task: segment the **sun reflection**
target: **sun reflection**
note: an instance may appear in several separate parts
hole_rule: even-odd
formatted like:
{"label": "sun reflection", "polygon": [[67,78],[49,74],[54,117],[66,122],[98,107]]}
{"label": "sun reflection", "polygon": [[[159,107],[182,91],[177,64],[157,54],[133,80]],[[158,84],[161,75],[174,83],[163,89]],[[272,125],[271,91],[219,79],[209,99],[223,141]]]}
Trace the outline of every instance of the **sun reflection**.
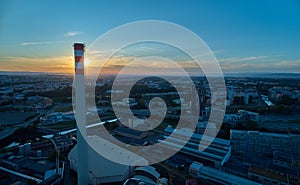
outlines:
{"label": "sun reflection", "polygon": [[90,62],[91,61],[87,58],[85,58],[84,61],[84,66],[88,66]]}

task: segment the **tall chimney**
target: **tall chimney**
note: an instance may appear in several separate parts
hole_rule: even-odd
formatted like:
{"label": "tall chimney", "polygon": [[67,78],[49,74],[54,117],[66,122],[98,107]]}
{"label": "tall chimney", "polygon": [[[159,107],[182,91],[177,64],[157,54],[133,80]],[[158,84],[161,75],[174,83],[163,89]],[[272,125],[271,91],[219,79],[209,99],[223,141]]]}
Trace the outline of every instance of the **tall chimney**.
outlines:
{"label": "tall chimney", "polygon": [[77,144],[78,152],[77,165],[78,181],[78,185],[87,185],[88,183],[88,153],[87,149],[88,149],[87,143],[84,138],[85,135],[86,137],[86,114],[85,91],[85,87],[84,64],[84,51],[85,45],[81,43],[74,43],[73,47],[74,47],[75,69],[75,114],[77,125]]}

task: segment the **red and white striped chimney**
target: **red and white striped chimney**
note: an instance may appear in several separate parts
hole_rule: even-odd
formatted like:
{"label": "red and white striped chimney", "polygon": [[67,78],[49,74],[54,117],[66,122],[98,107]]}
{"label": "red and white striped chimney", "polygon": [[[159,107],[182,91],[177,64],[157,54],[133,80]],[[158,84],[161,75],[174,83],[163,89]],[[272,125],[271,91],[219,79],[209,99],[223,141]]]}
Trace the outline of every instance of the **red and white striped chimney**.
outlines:
{"label": "red and white striped chimney", "polygon": [[74,43],[74,49],[75,65],[75,74],[84,74],[84,51],[85,45],[82,43]]}
{"label": "red and white striped chimney", "polygon": [[88,183],[88,147],[84,137],[86,136],[86,114],[85,91],[85,86],[84,63],[84,51],[85,45],[81,43],[74,43],[73,48],[74,46],[75,68],[75,76],[74,80],[75,90],[75,116],[77,124],[77,144],[78,154],[77,163],[78,181],[78,185],[87,185]]}

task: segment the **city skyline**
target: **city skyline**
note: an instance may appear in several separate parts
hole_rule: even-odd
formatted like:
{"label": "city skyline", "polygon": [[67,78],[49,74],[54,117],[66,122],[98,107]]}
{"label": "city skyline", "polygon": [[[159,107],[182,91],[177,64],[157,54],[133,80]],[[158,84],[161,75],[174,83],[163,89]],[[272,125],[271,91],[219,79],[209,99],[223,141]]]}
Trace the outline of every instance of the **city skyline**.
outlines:
{"label": "city skyline", "polygon": [[[300,39],[299,35],[300,27],[297,23],[300,19],[300,4],[296,1],[285,2],[281,1],[251,1],[246,4],[235,0],[231,5],[221,1],[205,2],[192,1],[188,3],[184,3],[177,1],[154,2],[135,1],[131,3],[112,1],[103,3],[99,2],[91,2],[87,3],[77,2],[33,1],[31,4],[24,1],[1,1],[1,14],[0,24],[2,28],[0,32],[0,57],[1,71],[24,71],[58,73],[74,73],[72,44],[77,41],[86,43],[87,47],[101,35],[113,28],[133,21],[152,20],[159,20],[172,22],[188,28],[204,40],[216,56],[224,73],[247,72],[251,73],[260,72],[273,72],[300,73],[300,55],[297,51],[300,46]],[[163,50],[165,56],[174,57],[177,53]],[[134,57],[141,52],[141,47],[130,53]],[[119,55],[126,61],[128,56],[124,53]],[[182,62],[182,60],[175,57],[175,61]]]}
{"label": "city skyline", "polygon": [[202,184],[247,185],[300,185],[300,68],[300,0],[229,1],[216,0],[210,1],[151,0],[72,1],[36,0],[0,0],[0,184],[29,185],[93,184],[126,185],[134,184],[157,185],[198,185]]}

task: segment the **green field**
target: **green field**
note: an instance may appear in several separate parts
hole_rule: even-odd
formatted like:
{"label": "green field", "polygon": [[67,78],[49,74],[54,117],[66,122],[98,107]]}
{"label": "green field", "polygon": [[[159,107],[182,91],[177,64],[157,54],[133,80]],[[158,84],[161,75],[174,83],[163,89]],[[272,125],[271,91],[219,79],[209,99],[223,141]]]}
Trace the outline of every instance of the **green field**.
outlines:
{"label": "green field", "polygon": [[0,112],[0,125],[15,125],[23,122],[36,115],[36,113],[32,112]]}

